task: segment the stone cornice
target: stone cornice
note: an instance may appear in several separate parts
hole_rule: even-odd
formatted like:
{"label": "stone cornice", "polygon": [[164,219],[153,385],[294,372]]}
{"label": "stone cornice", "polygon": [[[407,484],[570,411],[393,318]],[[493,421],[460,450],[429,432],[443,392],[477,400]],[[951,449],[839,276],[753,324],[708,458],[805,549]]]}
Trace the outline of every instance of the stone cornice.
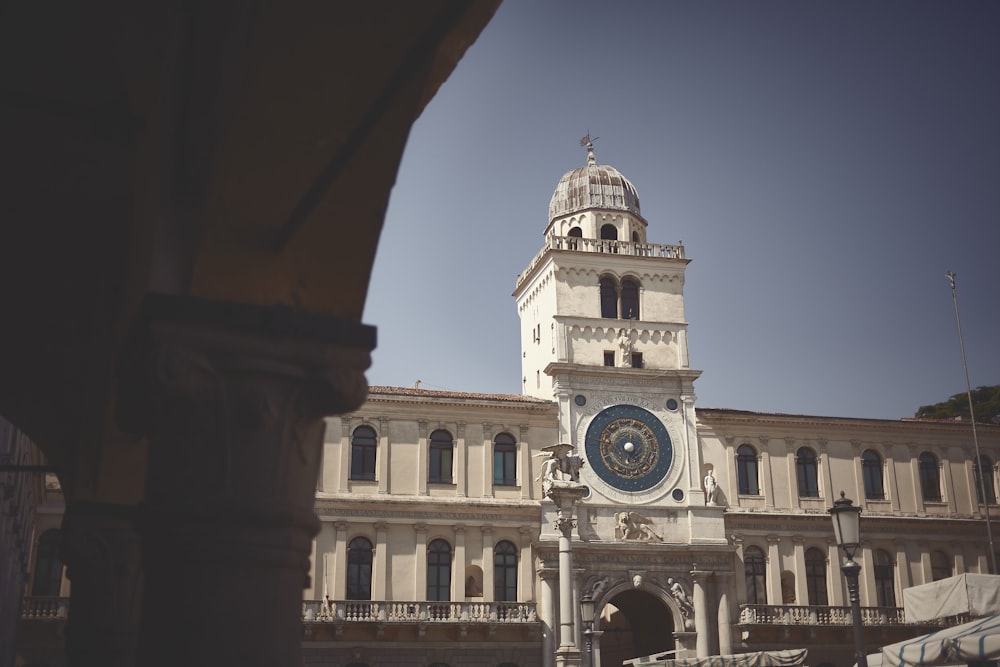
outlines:
{"label": "stone cornice", "polygon": [[[904,431],[909,434],[934,434],[942,436],[954,437],[954,434],[970,432],[971,426],[966,422],[952,422],[913,420],[898,420],[840,417],[755,412],[738,410],[698,407],[699,426],[709,427],[732,424],[761,426],[772,425],[813,428],[819,426],[825,426],[840,429],[851,427],[861,430],[879,430]],[[1000,440],[1000,425],[977,424],[980,435],[992,436]]]}

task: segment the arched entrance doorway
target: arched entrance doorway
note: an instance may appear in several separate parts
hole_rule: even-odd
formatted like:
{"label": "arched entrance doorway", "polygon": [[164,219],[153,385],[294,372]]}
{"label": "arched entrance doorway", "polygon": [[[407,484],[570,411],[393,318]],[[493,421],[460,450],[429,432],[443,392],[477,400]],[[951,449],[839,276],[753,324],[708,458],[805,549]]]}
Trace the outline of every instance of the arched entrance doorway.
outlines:
{"label": "arched entrance doorway", "polygon": [[624,660],[675,649],[673,617],[669,608],[655,596],[642,590],[626,590],[614,596],[602,609],[598,630],[604,631],[600,637],[600,667],[619,667]]}

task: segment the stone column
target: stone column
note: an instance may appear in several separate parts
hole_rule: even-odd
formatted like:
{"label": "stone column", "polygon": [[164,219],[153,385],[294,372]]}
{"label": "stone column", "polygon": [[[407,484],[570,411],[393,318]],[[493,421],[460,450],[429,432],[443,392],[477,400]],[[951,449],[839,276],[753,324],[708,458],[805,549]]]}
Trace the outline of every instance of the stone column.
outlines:
{"label": "stone column", "polygon": [[351,419],[348,417],[343,417],[339,420],[341,424],[341,435],[338,462],[339,461],[337,482],[335,487],[328,487],[324,484],[324,491],[342,492],[349,490],[349,485],[352,447],[351,442]]}
{"label": "stone column", "polygon": [[570,487],[554,488],[549,491],[549,496],[556,504],[558,508],[556,527],[560,532],[559,543],[559,646],[556,652],[556,664],[560,667],[577,667],[580,663],[580,653],[576,640],[574,621],[577,612],[574,608],[575,591],[574,586],[575,577],[572,554],[572,532],[576,525],[574,510],[576,504],[587,491],[584,487],[577,485]]}
{"label": "stone column", "polygon": [[[765,503],[765,507],[770,509],[775,507],[775,489],[769,447],[769,438],[763,436],[759,438],[760,448],[760,453],[759,458],[760,466],[758,473],[761,485],[760,493],[764,496]],[[794,479],[790,479],[788,483],[790,484],[794,483]]]}
{"label": "stone column", "polygon": [[415,565],[414,600],[425,600],[427,593],[427,525],[422,523],[415,525],[416,540],[415,541]]}
{"label": "stone column", "polygon": [[429,460],[428,425],[427,420],[418,420],[418,441],[417,482],[418,494],[424,496],[428,495],[428,488],[427,484]]}
{"label": "stone column", "polygon": [[117,417],[123,431],[145,434],[149,442],[144,499],[139,518],[145,588],[138,656],[142,665],[295,665],[301,661],[303,587],[307,586],[311,545],[320,525],[313,508],[326,415],[351,411],[361,405],[367,392],[363,372],[369,365],[375,330],[351,322],[293,312],[287,308],[213,302],[187,297],[148,295],[126,342],[119,366]]}
{"label": "stone column", "polygon": [[786,438],[784,442],[786,451],[785,456],[787,468],[788,490],[788,507],[792,508],[796,508],[800,507],[797,469],[796,460],[796,449],[795,440],[791,438]]}
{"label": "stone column", "polygon": [[483,432],[482,445],[483,449],[482,462],[482,497],[489,498],[494,496],[493,448],[492,435],[492,424],[488,423],[482,423]]}
{"label": "stone column", "polygon": [[830,596],[829,599],[831,606],[842,606],[846,604],[844,594],[845,586],[843,574],[841,568],[843,561],[843,554],[833,538],[827,538],[828,554],[827,560],[828,564],[828,576]]}
{"label": "stone column", "polygon": [[523,526],[519,528],[520,543],[519,545],[520,551],[518,563],[518,601],[530,601],[534,600],[534,592],[532,587],[533,579],[531,575],[532,571],[531,555],[532,551],[531,544],[531,538],[532,532],[530,528]]}
{"label": "stone column", "polygon": [[808,590],[806,576],[806,569],[804,557],[804,546],[805,538],[801,535],[792,535],[793,549],[793,555],[795,582],[795,604],[800,605],[808,605],[812,603],[808,598]]}
{"label": "stone column", "polygon": [[454,447],[454,479],[456,487],[456,494],[459,498],[468,496],[467,485],[468,475],[467,452],[465,437],[466,424],[458,421],[456,429],[456,439]]}
{"label": "stone column", "polygon": [[388,525],[382,521],[375,523],[376,539],[373,567],[372,596],[373,600],[386,600],[390,597],[387,592],[387,585],[389,581],[389,566],[388,541],[387,537],[388,531]]}
{"label": "stone column", "polygon": [[112,667],[128,667],[136,664],[136,651],[140,627],[143,581],[140,565],[140,538],[134,527],[135,507],[91,502],[73,502],[68,505],[63,519],[61,537],[61,557],[67,565],[67,576],[72,582],[66,638],[67,663],[72,666],[105,665]]}
{"label": "stone column", "polygon": [[391,420],[387,417],[379,417],[379,423],[378,446],[376,455],[377,465],[378,494],[389,494],[391,487],[391,454],[390,437],[389,433]]}
{"label": "stone column", "polygon": [[707,576],[711,573],[693,569],[690,573],[692,581],[695,629],[697,634],[696,645],[696,657],[706,657],[711,654],[709,628],[709,613],[707,595],[705,588]]}
{"label": "stone column", "polygon": [[543,644],[542,649],[543,667],[554,667],[556,644],[554,632],[556,621],[555,601],[556,597],[556,588],[558,581],[558,573],[550,569],[539,568],[537,571],[541,586],[539,608],[539,618],[542,624]]}
{"label": "stone column", "polygon": [[748,599],[748,593],[746,585],[746,570],[744,552],[744,538],[742,534],[733,534],[731,539],[735,548],[735,561],[737,569],[737,575],[734,580],[735,590],[735,599],[738,601],[746,601],[750,603]]}
{"label": "stone column", "polygon": [[493,526],[489,525],[485,525],[481,527],[482,535],[482,543],[483,553],[482,558],[483,580],[483,600],[487,602],[495,601],[494,578],[494,547]]}
{"label": "stone column", "polygon": [[780,537],[776,535],[767,535],[766,538],[768,544],[767,563],[767,573],[766,580],[767,586],[768,604],[773,605],[783,605],[783,597],[781,587],[781,561],[779,547]]}
{"label": "stone column", "polygon": [[732,578],[730,574],[716,574],[718,593],[718,621],[719,643],[719,654],[726,655],[732,654],[732,619],[729,598],[730,583]]}
{"label": "stone column", "polygon": [[334,525],[336,531],[335,548],[332,560],[333,564],[331,571],[326,574],[328,581],[333,583],[329,587],[331,598],[335,600],[344,600],[346,596],[347,543],[347,534],[349,526],[348,522],[338,521]]}
{"label": "stone column", "polygon": [[466,564],[467,560],[465,538],[466,534],[466,530],[465,526],[456,526],[454,529],[454,561],[453,568],[454,574],[452,584],[452,600],[461,601],[466,600]]}
{"label": "stone column", "polygon": [[531,468],[532,461],[529,443],[527,441],[528,437],[529,427],[525,425],[519,426],[518,450],[518,461],[517,480],[520,487],[520,494],[522,499],[529,499],[533,497],[534,479]]}
{"label": "stone column", "polygon": [[896,568],[899,578],[899,590],[902,591],[911,586],[910,569],[905,540],[900,539],[894,539],[893,542],[896,548]]}

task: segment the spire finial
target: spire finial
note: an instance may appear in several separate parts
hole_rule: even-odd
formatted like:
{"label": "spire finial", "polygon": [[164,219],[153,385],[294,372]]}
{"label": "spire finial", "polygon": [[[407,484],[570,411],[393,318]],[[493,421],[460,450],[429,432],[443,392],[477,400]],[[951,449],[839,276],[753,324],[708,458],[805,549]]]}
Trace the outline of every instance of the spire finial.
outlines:
{"label": "spire finial", "polygon": [[599,137],[591,137],[588,129],[587,133],[580,141],[580,145],[586,148],[588,152],[587,166],[596,165],[596,158],[593,151],[593,142],[599,139]]}

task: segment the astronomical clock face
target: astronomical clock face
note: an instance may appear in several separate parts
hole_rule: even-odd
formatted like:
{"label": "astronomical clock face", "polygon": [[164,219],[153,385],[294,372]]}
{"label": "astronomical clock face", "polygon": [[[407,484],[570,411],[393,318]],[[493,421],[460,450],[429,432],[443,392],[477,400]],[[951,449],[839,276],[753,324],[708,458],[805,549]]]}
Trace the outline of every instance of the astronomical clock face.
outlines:
{"label": "astronomical clock face", "polygon": [[666,429],[660,420],[649,411],[633,405],[616,405],[605,409],[596,415],[588,427],[585,439],[585,448],[588,464],[600,479],[617,489],[629,492],[647,491],[663,480],[670,468],[673,455],[671,442]]}

